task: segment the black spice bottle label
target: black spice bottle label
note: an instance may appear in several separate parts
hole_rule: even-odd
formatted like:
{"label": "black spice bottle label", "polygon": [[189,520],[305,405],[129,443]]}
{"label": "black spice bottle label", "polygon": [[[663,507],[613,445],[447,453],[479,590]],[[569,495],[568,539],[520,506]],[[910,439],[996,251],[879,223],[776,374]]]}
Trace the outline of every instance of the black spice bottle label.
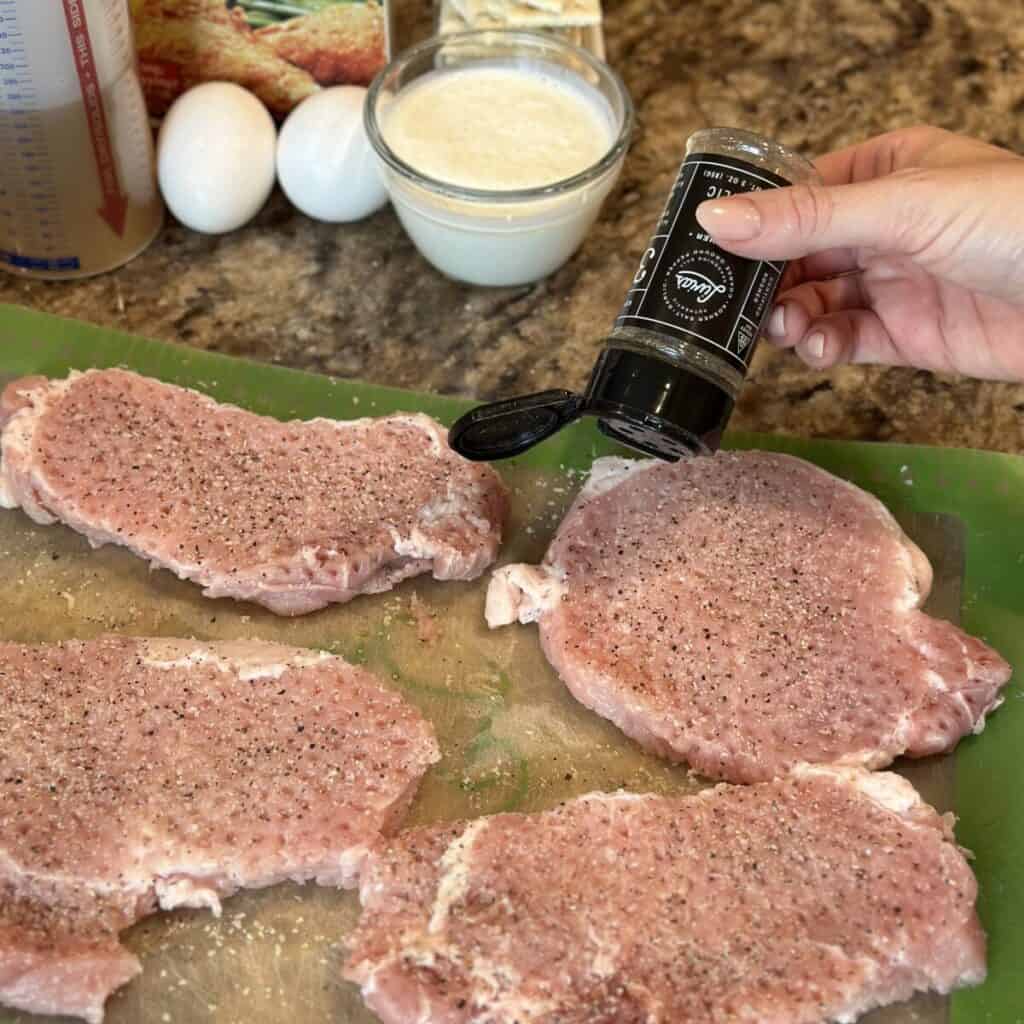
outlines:
{"label": "black spice bottle label", "polygon": [[616,328],[637,328],[708,347],[745,373],[754,350],[756,341],[777,289],[786,263],[759,262],[732,255],[718,247],[696,221],[695,210],[706,199],[789,185],[784,178],[730,157],[694,153],[684,161],[664,211],[640,265],[624,305],[616,321]]}

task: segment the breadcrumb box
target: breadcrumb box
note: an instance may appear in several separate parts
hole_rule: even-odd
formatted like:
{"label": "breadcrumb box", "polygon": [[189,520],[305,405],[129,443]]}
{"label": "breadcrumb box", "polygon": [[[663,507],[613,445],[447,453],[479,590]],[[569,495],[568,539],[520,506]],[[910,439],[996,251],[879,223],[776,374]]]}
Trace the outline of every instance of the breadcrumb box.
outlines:
{"label": "breadcrumb box", "polygon": [[140,70],[149,112],[160,117],[183,91],[204,81],[232,81],[252,91],[278,117],[283,117],[302,100],[321,89],[340,84],[368,85],[378,70],[387,63],[391,52],[391,10],[388,0],[131,0]]}

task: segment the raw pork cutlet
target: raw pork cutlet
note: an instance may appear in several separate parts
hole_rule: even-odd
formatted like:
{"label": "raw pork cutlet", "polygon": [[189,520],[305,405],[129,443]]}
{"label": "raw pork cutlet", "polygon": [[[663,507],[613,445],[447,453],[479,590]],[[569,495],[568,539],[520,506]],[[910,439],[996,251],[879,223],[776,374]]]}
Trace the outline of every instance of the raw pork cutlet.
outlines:
{"label": "raw pork cutlet", "polygon": [[576,698],[649,749],[713,778],[742,783],[770,779],[800,762],[885,766],[899,755],[922,756],[950,750],[965,733],[980,731],[1010,675],[1009,666],[985,644],[918,610],[931,588],[931,566],[878,500],[846,482],[791,456],[748,451],[666,463],[599,459],[539,567],[513,565],[496,571],[487,595],[488,624],[537,620],[544,653]]}
{"label": "raw pork cutlet", "polygon": [[344,975],[362,986],[364,1001],[388,1024],[528,1024],[600,1024],[688,1022],[787,1024],[851,1020],[874,1006],[906,999],[917,991],[978,983],[985,977],[985,940],[974,908],[976,882],[944,819],[922,802],[908,782],[891,774],[805,765],[787,778],[749,787],[724,785],[687,797],[590,794],[542,814],[504,814],[458,825],[411,830],[371,855],[360,881],[364,911]]}
{"label": "raw pork cutlet", "polygon": [[219,914],[220,900],[243,887],[264,887],[289,879],[352,887],[369,848],[401,819],[423,774],[440,756],[431,728],[417,712],[365,671],[326,654],[254,642],[223,644],[107,637],[93,641],[37,646],[0,643],[0,993],[0,1001],[27,1011],[68,1014],[99,1022],[106,996],[141,970],[138,961],[118,943],[118,932],[158,908],[207,907]]}
{"label": "raw pork cutlet", "polygon": [[85,535],[94,546],[115,542],[203,587],[206,596],[252,600],[281,615],[300,615],[361,594],[387,590],[404,578],[428,572],[443,580],[474,579],[496,558],[506,506],[505,492],[494,470],[465,461],[448,448],[446,431],[428,416],[413,414],[349,421],[318,420],[282,422],[217,403],[204,395],[120,370],[78,372],[59,382],[30,377],[9,385],[0,406],[0,507],[20,507],[38,523],[62,522]]}

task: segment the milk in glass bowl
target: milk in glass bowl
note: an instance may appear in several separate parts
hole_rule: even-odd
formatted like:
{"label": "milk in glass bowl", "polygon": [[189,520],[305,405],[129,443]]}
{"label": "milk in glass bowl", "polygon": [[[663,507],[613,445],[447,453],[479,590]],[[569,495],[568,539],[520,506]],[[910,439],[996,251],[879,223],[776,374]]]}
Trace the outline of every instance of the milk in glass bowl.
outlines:
{"label": "milk in glass bowl", "polygon": [[528,32],[484,31],[437,37],[400,55],[377,76],[369,91],[365,111],[366,131],[380,163],[392,203],[403,225],[423,256],[449,277],[480,285],[517,285],[541,279],[565,263],[582,242],[619,174],[633,128],[633,105],[619,77],[588,52],[548,36]]}

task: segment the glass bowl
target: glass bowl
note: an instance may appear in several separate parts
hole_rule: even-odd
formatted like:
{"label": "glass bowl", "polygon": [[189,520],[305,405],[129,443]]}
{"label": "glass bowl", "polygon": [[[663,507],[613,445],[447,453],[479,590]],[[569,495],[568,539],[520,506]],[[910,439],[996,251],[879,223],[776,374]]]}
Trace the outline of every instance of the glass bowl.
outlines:
{"label": "glass bowl", "polygon": [[[543,278],[565,263],[579,246],[618,177],[632,135],[634,115],[631,99],[618,75],[589,52],[546,35],[526,31],[488,30],[435,37],[400,54],[376,76],[370,87],[364,111],[365,126],[396,213],[421,254],[447,276],[474,284],[500,286],[520,285]],[[434,179],[402,160],[387,143],[383,126],[389,105],[420,78],[474,66],[542,71],[546,76],[586,87],[605,101],[612,120],[612,142],[598,161],[571,177],[535,188],[512,190],[476,189]]]}

